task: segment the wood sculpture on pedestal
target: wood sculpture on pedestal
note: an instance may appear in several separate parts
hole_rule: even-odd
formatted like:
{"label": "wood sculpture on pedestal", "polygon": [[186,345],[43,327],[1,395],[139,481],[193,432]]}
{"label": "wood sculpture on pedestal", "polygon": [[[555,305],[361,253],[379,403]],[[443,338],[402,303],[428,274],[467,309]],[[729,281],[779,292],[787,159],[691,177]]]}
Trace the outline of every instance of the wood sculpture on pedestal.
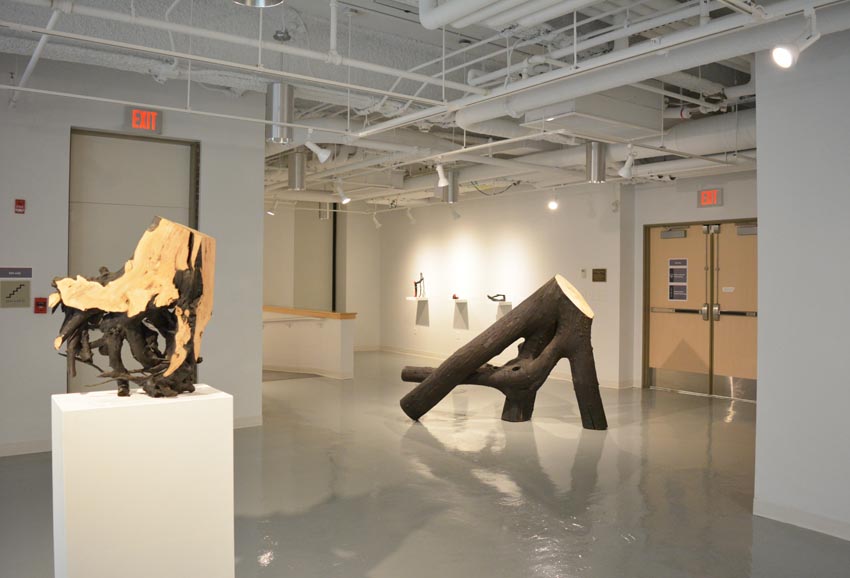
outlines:
{"label": "wood sculpture on pedestal", "polygon": [[[56,278],[53,283],[58,292],[50,295],[49,304],[55,310],[60,304],[66,316],[53,345],[58,350],[65,343],[68,373],[75,377],[77,361],[96,367],[107,381],[118,381],[118,396],[129,396],[129,383],[136,383],[151,397],[168,397],[195,390],[196,364],[201,362],[200,352],[203,332],[212,314],[215,258],[215,239],[182,225],[157,217],[142,236],[131,259],[116,273],[102,267],[98,277]],[[141,369],[127,369],[121,359],[124,341],[129,344],[132,357],[142,365]],[[94,363],[94,350],[108,357],[110,371],[104,371]],[[99,331],[101,335],[92,341],[91,331]],[[160,338],[164,339],[164,350],[160,350]]]}
{"label": "wood sculpture on pedestal", "polygon": [[[497,389],[506,396],[502,416],[502,420],[516,422],[529,420],[532,415],[536,394],[560,359],[567,358],[570,362],[573,384],[584,428],[603,431],[608,426],[600,395],[591,342],[591,326],[594,313],[582,296],[566,279],[558,275],[436,368],[418,367],[405,367],[402,372],[403,381],[421,383],[402,399],[400,405],[408,416],[416,421],[431,409],[459,384],[483,385]],[[487,362],[522,337],[517,357],[501,367],[492,366]]]}

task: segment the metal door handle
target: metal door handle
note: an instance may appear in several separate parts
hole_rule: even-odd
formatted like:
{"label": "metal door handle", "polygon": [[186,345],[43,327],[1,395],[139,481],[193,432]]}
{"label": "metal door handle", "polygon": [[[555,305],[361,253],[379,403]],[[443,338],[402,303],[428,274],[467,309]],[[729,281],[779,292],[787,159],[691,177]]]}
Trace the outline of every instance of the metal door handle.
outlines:
{"label": "metal door handle", "polygon": [[709,305],[708,303],[704,303],[702,307],[700,309],[700,313],[704,321],[708,321],[709,319]]}
{"label": "metal door handle", "polygon": [[721,313],[719,304],[714,304],[712,308],[712,312],[714,321],[719,321]]}

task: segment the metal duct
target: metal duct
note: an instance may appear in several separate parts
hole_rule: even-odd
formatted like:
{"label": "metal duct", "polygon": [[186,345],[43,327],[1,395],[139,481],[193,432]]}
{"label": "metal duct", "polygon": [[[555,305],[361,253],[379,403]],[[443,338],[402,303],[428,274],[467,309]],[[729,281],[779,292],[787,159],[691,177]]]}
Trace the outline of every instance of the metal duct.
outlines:
{"label": "metal duct", "polygon": [[443,202],[450,204],[456,203],[458,199],[459,182],[457,170],[452,170],[447,173],[448,185],[442,189],[443,194],[442,198]]}
{"label": "metal duct", "polygon": [[606,166],[607,144],[601,142],[591,141],[586,144],[586,165],[587,181],[590,183],[606,183]]}
{"label": "metal duct", "polygon": [[330,220],[331,216],[331,203],[321,203],[319,210],[319,220]]}
{"label": "metal duct", "polygon": [[306,190],[306,152],[302,146],[292,152],[288,157],[288,174],[289,190],[302,191]]}
{"label": "metal duct", "polygon": [[[275,82],[269,84],[266,93],[266,120],[278,123],[292,123],[294,119],[294,112],[295,90],[293,86],[286,83]],[[266,141],[281,144],[288,144],[293,140],[294,130],[292,126],[266,125]]]}

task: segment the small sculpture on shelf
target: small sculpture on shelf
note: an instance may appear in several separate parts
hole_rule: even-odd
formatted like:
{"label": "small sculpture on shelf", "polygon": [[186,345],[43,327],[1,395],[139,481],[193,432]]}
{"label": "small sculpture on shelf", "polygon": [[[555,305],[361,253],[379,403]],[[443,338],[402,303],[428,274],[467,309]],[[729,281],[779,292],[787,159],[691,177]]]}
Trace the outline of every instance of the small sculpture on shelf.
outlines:
{"label": "small sculpture on shelf", "polygon": [[487,295],[488,299],[495,302],[505,302],[506,298],[505,294],[497,293],[499,294],[491,295]]}
{"label": "small sculpture on shelf", "polygon": [[[76,363],[81,362],[94,367],[106,381],[118,381],[118,396],[129,396],[129,382],[136,383],[151,397],[167,397],[194,391],[197,363],[201,362],[200,352],[203,332],[212,314],[215,258],[215,242],[213,238],[176,223],[157,217],[144,233],[129,261],[119,271],[113,272],[102,266],[97,277],[56,278],[52,284],[58,291],[50,296],[49,303],[54,310],[61,305],[65,318],[53,346],[58,350],[65,343],[68,375],[76,376]],[[129,345],[132,357],[142,365],[141,369],[127,369],[122,360],[122,351],[125,340]],[[108,357],[110,369],[106,372],[94,363],[94,351]],[[102,335],[92,341],[91,331],[99,331]],[[164,339],[165,349],[160,351],[160,336]]]}
{"label": "small sculpture on shelf", "polygon": [[420,271],[420,277],[418,281],[413,281],[414,289],[414,297],[417,298],[424,299],[426,296],[425,289],[424,276]]}
{"label": "small sculpture on shelf", "polygon": [[[537,392],[561,358],[567,358],[570,362],[573,384],[584,428],[603,431],[608,426],[599,390],[591,341],[591,326],[594,313],[582,296],[566,279],[559,275],[545,284],[516,308],[506,314],[477,337],[458,350],[437,368],[421,367],[404,367],[401,380],[420,383],[400,401],[402,409],[412,419],[417,420],[431,409],[460,384],[481,385],[498,389],[506,396],[502,414],[502,420],[517,422],[531,419]],[[522,337],[517,357],[499,368],[487,362]]]}

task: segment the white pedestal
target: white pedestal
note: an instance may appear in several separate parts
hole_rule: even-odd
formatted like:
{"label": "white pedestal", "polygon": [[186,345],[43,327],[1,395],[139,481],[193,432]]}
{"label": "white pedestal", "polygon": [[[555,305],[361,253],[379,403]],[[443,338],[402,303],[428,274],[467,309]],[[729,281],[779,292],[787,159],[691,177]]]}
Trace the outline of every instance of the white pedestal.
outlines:
{"label": "white pedestal", "polygon": [[156,399],[134,391],[130,398],[118,397],[114,391],[52,396],[54,554],[56,578],[234,578],[233,435],[232,396],[205,385],[198,385],[195,393]]}

